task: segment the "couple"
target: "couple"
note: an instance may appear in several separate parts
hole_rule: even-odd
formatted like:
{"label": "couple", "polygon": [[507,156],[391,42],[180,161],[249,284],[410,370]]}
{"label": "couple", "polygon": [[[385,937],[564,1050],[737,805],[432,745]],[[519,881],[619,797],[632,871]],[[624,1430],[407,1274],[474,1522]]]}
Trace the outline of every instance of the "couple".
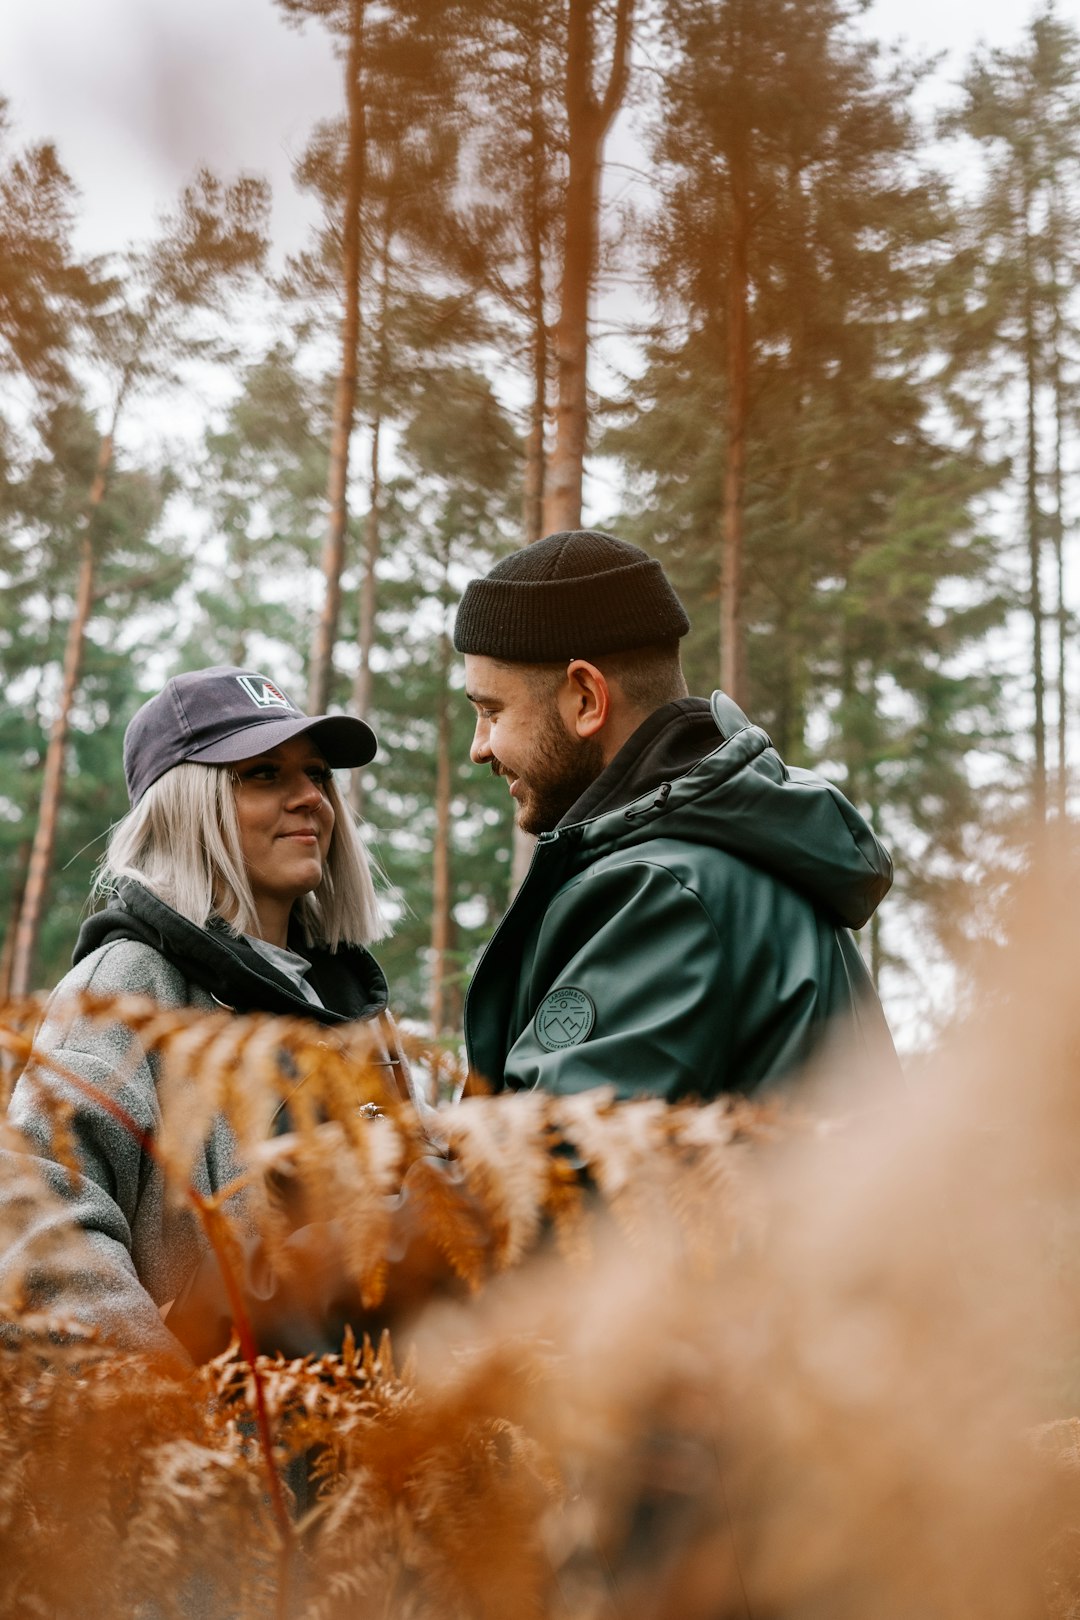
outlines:
{"label": "couple", "polygon": [[[537,1087],[565,1094],[611,1084],[621,1097],[709,1098],[722,1091],[756,1092],[794,1072],[836,1027],[857,1032],[870,1049],[891,1049],[881,1010],[848,927],[864,923],[890,885],[890,859],[851,804],[818,777],[785,768],[764,735],[720,692],[709,701],[688,696],[677,650],[689,620],[657,561],[606,534],[576,531],[552,535],[511,556],[465,590],[454,631],[477,721],[471,757],[506,778],[522,829],[540,835],[528,876],[479,965],[466,1002],[465,1029],[471,1073],[497,1091]],[[359,1018],[377,1025],[390,1080],[403,1075],[381,970],[366,948],[381,932],[363,845],[334,785],[332,769],[368,764],[377,741],[362,719],[303,715],[265,675],[218,668],[177,676],[131,720],[123,754],[132,810],[113,831],[104,867],[109,903],[84,924],[64,991],[147,994],[164,1004],[300,1015],[325,1026]],[[73,1132],[85,1173],[73,1179],[52,1159],[50,1118],[32,1071],[20,1078],[10,1109],[91,1244],[94,1266],[50,1285],[68,1312],[119,1344],[150,1349],[170,1339],[159,1314],[199,1263],[199,1234],[166,1201],[160,1175],[127,1131],[102,1109],[74,1099]],[[47,1020],[38,1044],[118,1098],[148,1134],[160,1123],[153,1075],[147,1061],[131,1069],[126,1031]],[[208,1196],[235,1176],[230,1132],[218,1120],[194,1169],[194,1185]],[[31,1266],[39,1233],[28,1228],[4,1264]]]}

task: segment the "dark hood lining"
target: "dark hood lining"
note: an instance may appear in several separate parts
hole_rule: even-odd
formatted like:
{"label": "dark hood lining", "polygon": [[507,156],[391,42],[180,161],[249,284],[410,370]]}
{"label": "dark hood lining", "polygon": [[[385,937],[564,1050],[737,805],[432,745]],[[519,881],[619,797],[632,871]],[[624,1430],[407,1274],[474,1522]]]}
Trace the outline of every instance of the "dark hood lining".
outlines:
{"label": "dark hood lining", "polygon": [[72,959],[76,962],[111,940],[129,939],[150,945],[223,1005],[242,1013],[252,1011],[302,1016],[323,1024],[374,1017],[387,1007],[387,985],[380,966],[362,946],[346,946],[333,953],[290,937],[289,945],[312,963],[309,979],[325,1005],[317,1008],[242,938],[232,934],[223,923],[201,929],[178,914],[142,885],[123,878],[118,885],[116,901],[83,923]]}
{"label": "dark hood lining", "polygon": [[576,824],[619,809],[667,782],[686,774],[719,746],[723,739],[716,725],[708,699],[688,697],[671,701],[655,711],[635,731],[592,784],[563,817],[559,827]]}

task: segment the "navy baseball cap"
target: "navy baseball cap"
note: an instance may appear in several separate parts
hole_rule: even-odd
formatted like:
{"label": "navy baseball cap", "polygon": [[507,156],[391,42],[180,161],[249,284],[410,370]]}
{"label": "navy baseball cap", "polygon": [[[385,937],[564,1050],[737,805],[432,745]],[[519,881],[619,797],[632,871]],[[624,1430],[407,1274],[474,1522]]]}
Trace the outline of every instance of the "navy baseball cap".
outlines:
{"label": "navy baseball cap", "polygon": [[193,762],[214,765],[230,764],[269,750],[293,737],[309,733],[332,769],[368,764],[377,751],[377,738],[365,721],[345,715],[306,716],[274,681],[260,673],[229,666],[217,666],[175,676],[132,717],[124,737],[124,769],[132,807],[152,784],[178,763]]}

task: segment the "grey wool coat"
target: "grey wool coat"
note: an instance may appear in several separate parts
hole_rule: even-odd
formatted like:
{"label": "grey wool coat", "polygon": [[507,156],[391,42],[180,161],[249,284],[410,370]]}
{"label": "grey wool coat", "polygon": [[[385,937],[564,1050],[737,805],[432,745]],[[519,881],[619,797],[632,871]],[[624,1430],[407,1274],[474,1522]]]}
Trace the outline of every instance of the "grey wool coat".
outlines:
{"label": "grey wool coat", "polygon": [[[0,1152],[0,1332],[11,1338],[15,1303],[93,1328],[101,1339],[123,1349],[181,1358],[183,1351],[164,1323],[161,1311],[182,1291],[206,1249],[192,1210],[167,1196],[161,1172],[128,1129],[107,1110],[39,1068],[26,1071],[15,1086],[8,1116],[28,1140],[34,1163],[18,1152]],[[64,1016],[63,1003],[73,992],[148,996],[164,1006],[286,1013],[329,1024],[381,1014],[386,1006],[386,982],[374,959],[359,946],[330,953],[297,946],[312,962],[310,980],[326,1005],[316,1008],[244,941],[222,929],[197,929],[138,884],[123,880],[116,903],[83,925],[74,965],[53,994],[36,1044],[66,1067],[116,1099],[144,1132],[153,1137],[161,1122],[154,1060],[131,1049],[136,1038],[123,1026]],[[217,1117],[192,1167],[191,1184],[204,1196],[216,1192],[237,1175],[236,1143],[228,1123]],[[74,1180],[56,1159],[50,1116],[42,1101],[44,1086],[59,1090],[73,1106],[72,1133],[81,1173]],[[55,1198],[35,1196],[31,1168],[38,1171]],[[80,1227],[85,1242],[71,1243],[71,1225]]]}

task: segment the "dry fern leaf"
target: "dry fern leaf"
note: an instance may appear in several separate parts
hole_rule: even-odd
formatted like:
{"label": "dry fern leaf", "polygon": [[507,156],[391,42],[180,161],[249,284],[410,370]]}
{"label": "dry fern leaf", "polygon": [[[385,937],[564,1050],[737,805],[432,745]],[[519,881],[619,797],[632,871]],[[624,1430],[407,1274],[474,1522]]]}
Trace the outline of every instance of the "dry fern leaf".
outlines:
{"label": "dry fern leaf", "polygon": [[486,1209],[481,1199],[474,1196],[463,1175],[455,1175],[447,1161],[430,1157],[417,1158],[406,1173],[394,1225],[395,1247],[388,1256],[395,1264],[411,1263],[420,1279],[427,1275],[437,1280],[439,1269],[429,1258],[429,1251],[442,1256],[456,1276],[475,1291],[488,1272],[492,1247]]}
{"label": "dry fern leaf", "polygon": [[482,1099],[467,1101],[448,1112],[443,1122],[446,1140],[465,1176],[469,1189],[482,1206],[492,1238],[492,1262],[498,1269],[518,1262],[534,1242],[540,1230],[551,1174],[551,1158],[546,1130],[547,1100],[540,1094],[531,1093],[501,1098],[501,1106],[490,1106]]}
{"label": "dry fern leaf", "polygon": [[720,1257],[744,1243],[761,1244],[766,1223],[766,1203],[760,1181],[750,1174],[749,1150],[780,1129],[774,1111],[726,1097],[702,1107],[683,1107],[672,1111],[668,1124],[668,1145],[678,1168],[665,1183],[668,1203],[697,1266],[708,1271]]}

